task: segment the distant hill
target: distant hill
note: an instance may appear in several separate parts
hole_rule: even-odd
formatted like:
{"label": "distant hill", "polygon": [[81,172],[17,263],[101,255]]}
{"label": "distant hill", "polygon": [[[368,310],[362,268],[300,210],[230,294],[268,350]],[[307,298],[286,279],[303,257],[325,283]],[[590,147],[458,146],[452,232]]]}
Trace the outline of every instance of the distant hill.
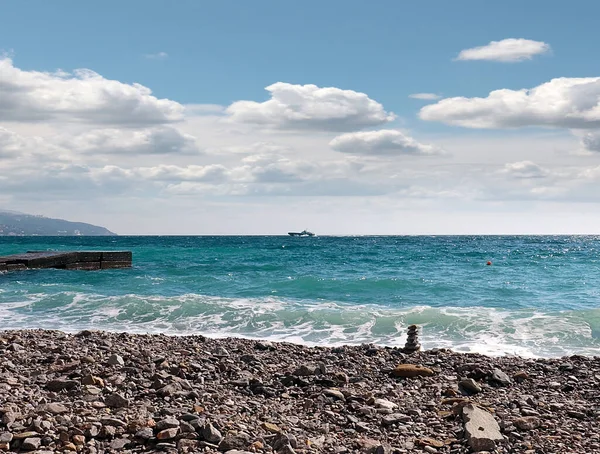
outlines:
{"label": "distant hill", "polygon": [[72,222],[60,219],[54,219],[36,215],[32,215],[0,209],[0,236],[112,236],[116,234],[103,227],[93,225],[79,222]]}

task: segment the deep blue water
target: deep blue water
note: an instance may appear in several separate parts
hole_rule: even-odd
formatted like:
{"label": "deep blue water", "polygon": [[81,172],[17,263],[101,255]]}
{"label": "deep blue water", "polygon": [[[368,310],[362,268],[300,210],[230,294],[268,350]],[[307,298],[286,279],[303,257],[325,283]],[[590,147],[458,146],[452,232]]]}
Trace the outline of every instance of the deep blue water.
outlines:
{"label": "deep blue water", "polygon": [[0,274],[0,319],[3,328],[56,328],[68,331],[90,328],[135,332],[200,333],[215,336],[228,335],[265,338],[315,344],[331,344],[373,342],[388,345],[403,345],[407,324],[421,324],[424,347],[450,347],[456,350],[531,356],[557,356],[574,353],[600,355],[600,237],[481,236],[445,237],[241,237],[0,237],[0,255],[35,250],[133,250],[134,266],[131,270],[76,271],[38,270]]}

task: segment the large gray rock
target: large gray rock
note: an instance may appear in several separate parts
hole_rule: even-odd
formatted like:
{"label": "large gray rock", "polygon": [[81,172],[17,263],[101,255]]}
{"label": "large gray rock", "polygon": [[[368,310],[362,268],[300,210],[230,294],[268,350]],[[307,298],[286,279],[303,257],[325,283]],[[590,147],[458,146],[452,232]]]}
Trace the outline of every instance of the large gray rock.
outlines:
{"label": "large gray rock", "polygon": [[207,423],[202,429],[201,434],[204,439],[210,443],[215,444],[219,444],[223,438],[222,434],[211,424]]}
{"label": "large gray rock", "polygon": [[495,368],[492,372],[490,379],[491,382],[498,385],[503,386],[507,386],[511,385],[512,381],[508,375],[501,370],[497,368]]}
{"label": "large gray rock", "polygon": [[474,452],[487,451],[493,451],[499,442],[504,441],[498,424],[492,415],[488,412],[471,404],[463,406],[462,414],[465,431],[465,436],[471,448]]}
{"label": "large gray rock", "polygon": [[66,413],[70,410],[63,404],[54,402],[55,403],[48,403],[39,405],[36,409],[36,413],[48,413],[56,415]]}
{"label": "large gray rock", "polygon": [[23,442],[21,447],[25,450],[34,450],[38,449],[41,445],[41,439],[37,437],[29,437],[31,438],[26,438]]}
{"label": "large gray rock", "polygon": [[128,407],[130,403],[130,401],[121,395],[117,393],[113,393],[105,397],[105,404],[110,407],[113,408],[121,408]]}

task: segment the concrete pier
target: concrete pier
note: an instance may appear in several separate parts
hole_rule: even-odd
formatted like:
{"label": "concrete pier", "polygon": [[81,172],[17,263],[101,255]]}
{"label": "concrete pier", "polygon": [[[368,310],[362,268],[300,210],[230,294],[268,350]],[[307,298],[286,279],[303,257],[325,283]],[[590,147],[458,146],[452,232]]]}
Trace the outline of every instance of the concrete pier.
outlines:
{"label": "concrete pier", "polygon": [[53,268],[73,270],[96,270],[116,268],[128,268],[132,266],[132,251],[29,251],[26,253],[0,257],[0,271],[13,271],[30,269],[49,268]]}

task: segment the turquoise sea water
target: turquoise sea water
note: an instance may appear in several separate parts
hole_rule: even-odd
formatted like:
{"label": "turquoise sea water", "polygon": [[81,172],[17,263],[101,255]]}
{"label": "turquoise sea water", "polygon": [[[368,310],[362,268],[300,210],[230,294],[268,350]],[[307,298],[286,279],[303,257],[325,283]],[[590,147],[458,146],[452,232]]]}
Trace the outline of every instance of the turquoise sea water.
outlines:
{"label": "turquoise sea water", "polygon": [[53,328],[69,331],[91,328],[119,331],[252,337],[324,345],[371,342],[386,345],[404,345],[407,324],[421,324],[424,348],[447,347],[460,351],[551,357],[575,353],[600,356],[600,237],[497,237],[487,236],[443,237],[330,237],[298,238],[280,237],[36,237],[0,238],[0,255],[35,250],[133,250],[133,269],[94,271],[36,270],[0,274],[0,328]]}

